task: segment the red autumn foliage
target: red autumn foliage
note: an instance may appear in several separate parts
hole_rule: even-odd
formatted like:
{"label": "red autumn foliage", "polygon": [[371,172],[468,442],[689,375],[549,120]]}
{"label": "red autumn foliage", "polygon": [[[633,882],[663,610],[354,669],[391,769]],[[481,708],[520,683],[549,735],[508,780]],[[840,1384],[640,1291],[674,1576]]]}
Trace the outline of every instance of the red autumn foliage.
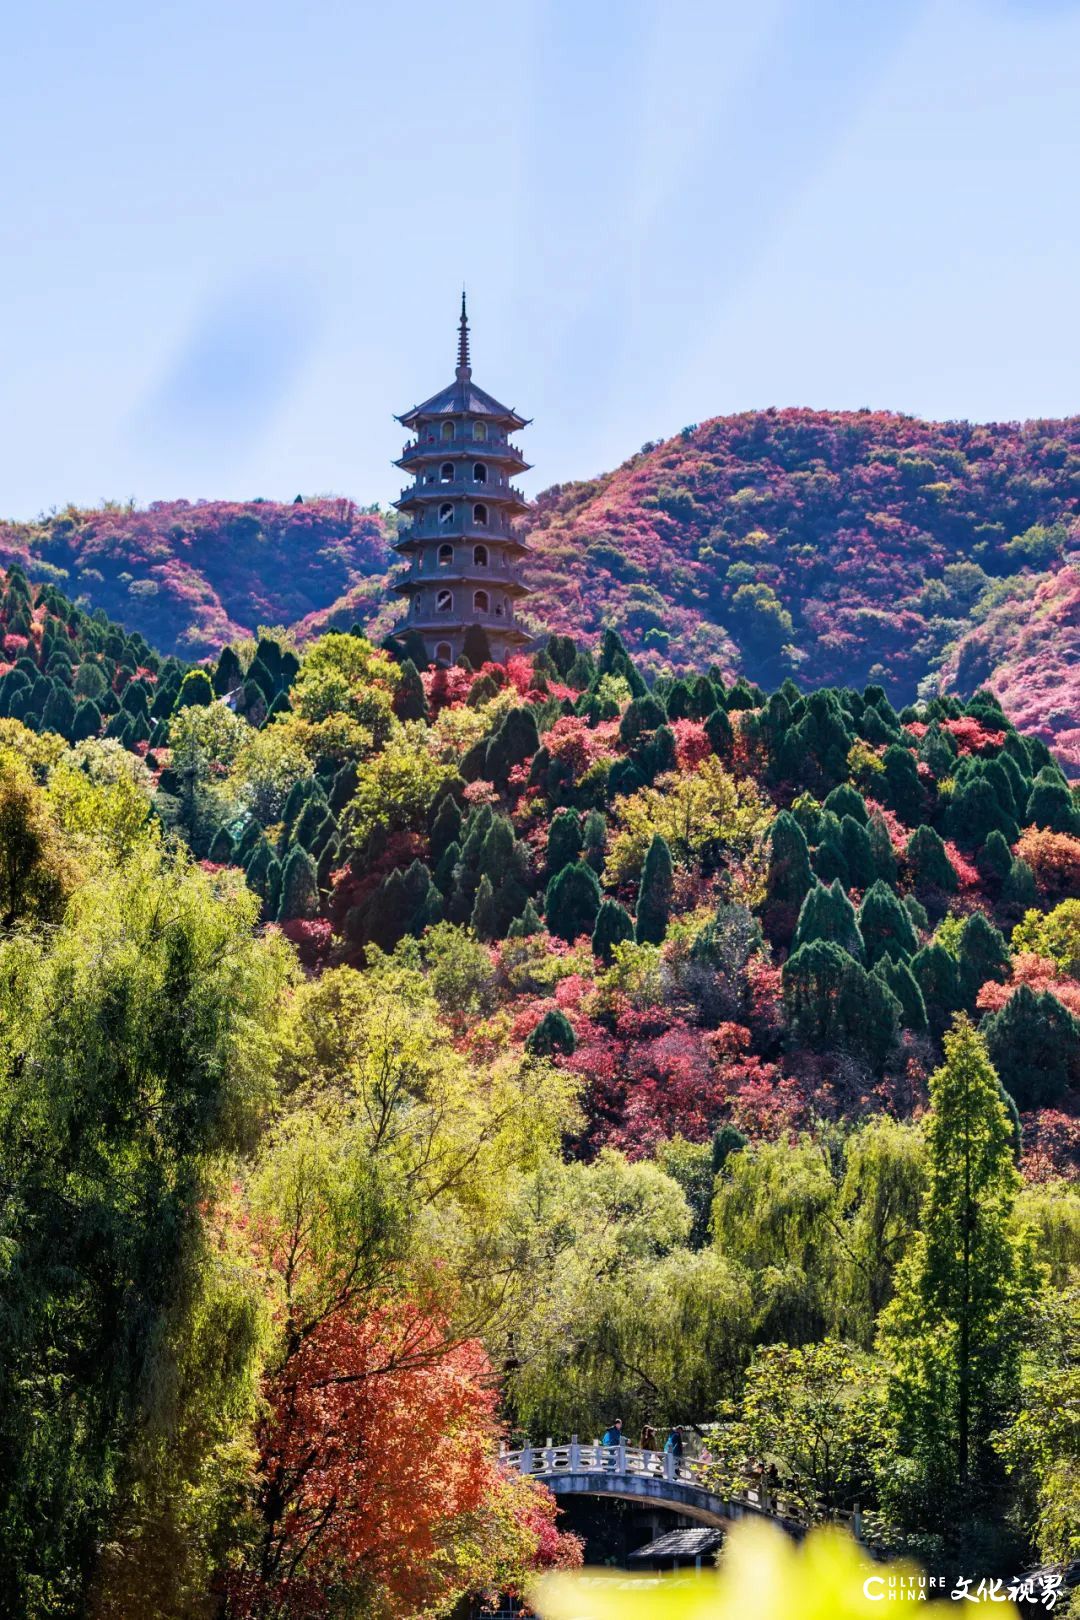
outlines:
{"label": "red autumn foliage", "polygon": [[1030,952],[1022,952],[1013,957],[1011,978],[1003,983],[994,980],[986,981],[978,992],[977,1005],[980,1010],[992,1012],[1000,1009],[1023,984],[1038,993],[1049,991],[1076,1016],[1080,1018],[1080,982],[1061,973],[1055,963]]}

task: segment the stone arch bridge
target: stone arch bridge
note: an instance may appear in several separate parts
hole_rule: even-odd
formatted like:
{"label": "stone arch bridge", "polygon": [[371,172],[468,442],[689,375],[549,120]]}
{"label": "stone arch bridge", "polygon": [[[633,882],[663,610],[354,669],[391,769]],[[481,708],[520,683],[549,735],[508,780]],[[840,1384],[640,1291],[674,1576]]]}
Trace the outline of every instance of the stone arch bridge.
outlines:
{"label": "stone arch bridge", "polygon": [[[541,1480],[557,1496],[565,1497],[580,1494],[612,1498],[665,1508],[709,1526],[724,1526],[746,1517],[767,1518],[796,1538],[805,1534],[806,1524],[782,1501],[759,1488],[721,1494],[710,1481],[708,1465],[692,1459],[625,1445],[580,1444],[575,1436],[568,1444],[554,1444],[550,1439],[545,1446],[501,1452],[500,1464]],[[853,1528],[859,1531],[857,1514]]]}

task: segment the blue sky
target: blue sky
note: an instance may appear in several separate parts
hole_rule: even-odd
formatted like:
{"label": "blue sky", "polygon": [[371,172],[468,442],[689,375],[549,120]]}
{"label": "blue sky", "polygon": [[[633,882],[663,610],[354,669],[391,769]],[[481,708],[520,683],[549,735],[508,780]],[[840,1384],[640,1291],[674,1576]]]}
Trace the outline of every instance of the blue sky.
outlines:
{"label": "blue sky", "polygon": [[22,518],[73,501],[345,493],[363,501],[391,499],[401,482],[389,464],[404,436],[391,417],[450,380],[459,287],[468,282],[476,380],[536,420],[527,435],[533,489],[612,467],[641,444],[711,415],[769,404],[893,408],[934,417],[1011,418],[1080,412],[1080,208],[1080,0],[516,0],[510,5],[370,4],[365,0],[22,1],[5,15],[5,92],[0,114],[0,514]]}

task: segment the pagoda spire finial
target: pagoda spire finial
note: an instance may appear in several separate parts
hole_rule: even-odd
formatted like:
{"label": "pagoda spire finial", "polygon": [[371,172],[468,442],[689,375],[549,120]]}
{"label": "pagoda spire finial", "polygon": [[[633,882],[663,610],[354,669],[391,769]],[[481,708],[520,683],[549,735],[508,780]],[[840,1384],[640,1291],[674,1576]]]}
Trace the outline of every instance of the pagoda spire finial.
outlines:
{"label": "pagoda spire finial", "polygon": [[462,291],[461,311],[459,323],[457,373],[459,378],[471,376],[471,372],[469,352],[469,331],[466,308],[466,295],[464,285]]}

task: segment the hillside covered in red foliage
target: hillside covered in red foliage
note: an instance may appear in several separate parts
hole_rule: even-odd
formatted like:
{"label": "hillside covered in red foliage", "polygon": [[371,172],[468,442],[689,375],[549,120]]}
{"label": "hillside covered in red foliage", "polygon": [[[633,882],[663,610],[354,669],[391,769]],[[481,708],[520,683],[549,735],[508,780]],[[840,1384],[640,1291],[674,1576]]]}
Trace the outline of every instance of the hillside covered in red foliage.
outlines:
{"label": "hillside covered in red foliage", "polygon": [[363,578],[384,573],[390,557],[384,525],[378,513],[345,499],[318,498],[286,504],[267,502],[155,502],[145,509],[111,505],[97,511],[69,508],[31,524],[0,524],[0,562],[21,562],[35,578],[58,584],[70,598],[83,598],[160,649],[197,658],[219,650],[228,641],[254,633],[259,625],[288,625],[338,597]]}

